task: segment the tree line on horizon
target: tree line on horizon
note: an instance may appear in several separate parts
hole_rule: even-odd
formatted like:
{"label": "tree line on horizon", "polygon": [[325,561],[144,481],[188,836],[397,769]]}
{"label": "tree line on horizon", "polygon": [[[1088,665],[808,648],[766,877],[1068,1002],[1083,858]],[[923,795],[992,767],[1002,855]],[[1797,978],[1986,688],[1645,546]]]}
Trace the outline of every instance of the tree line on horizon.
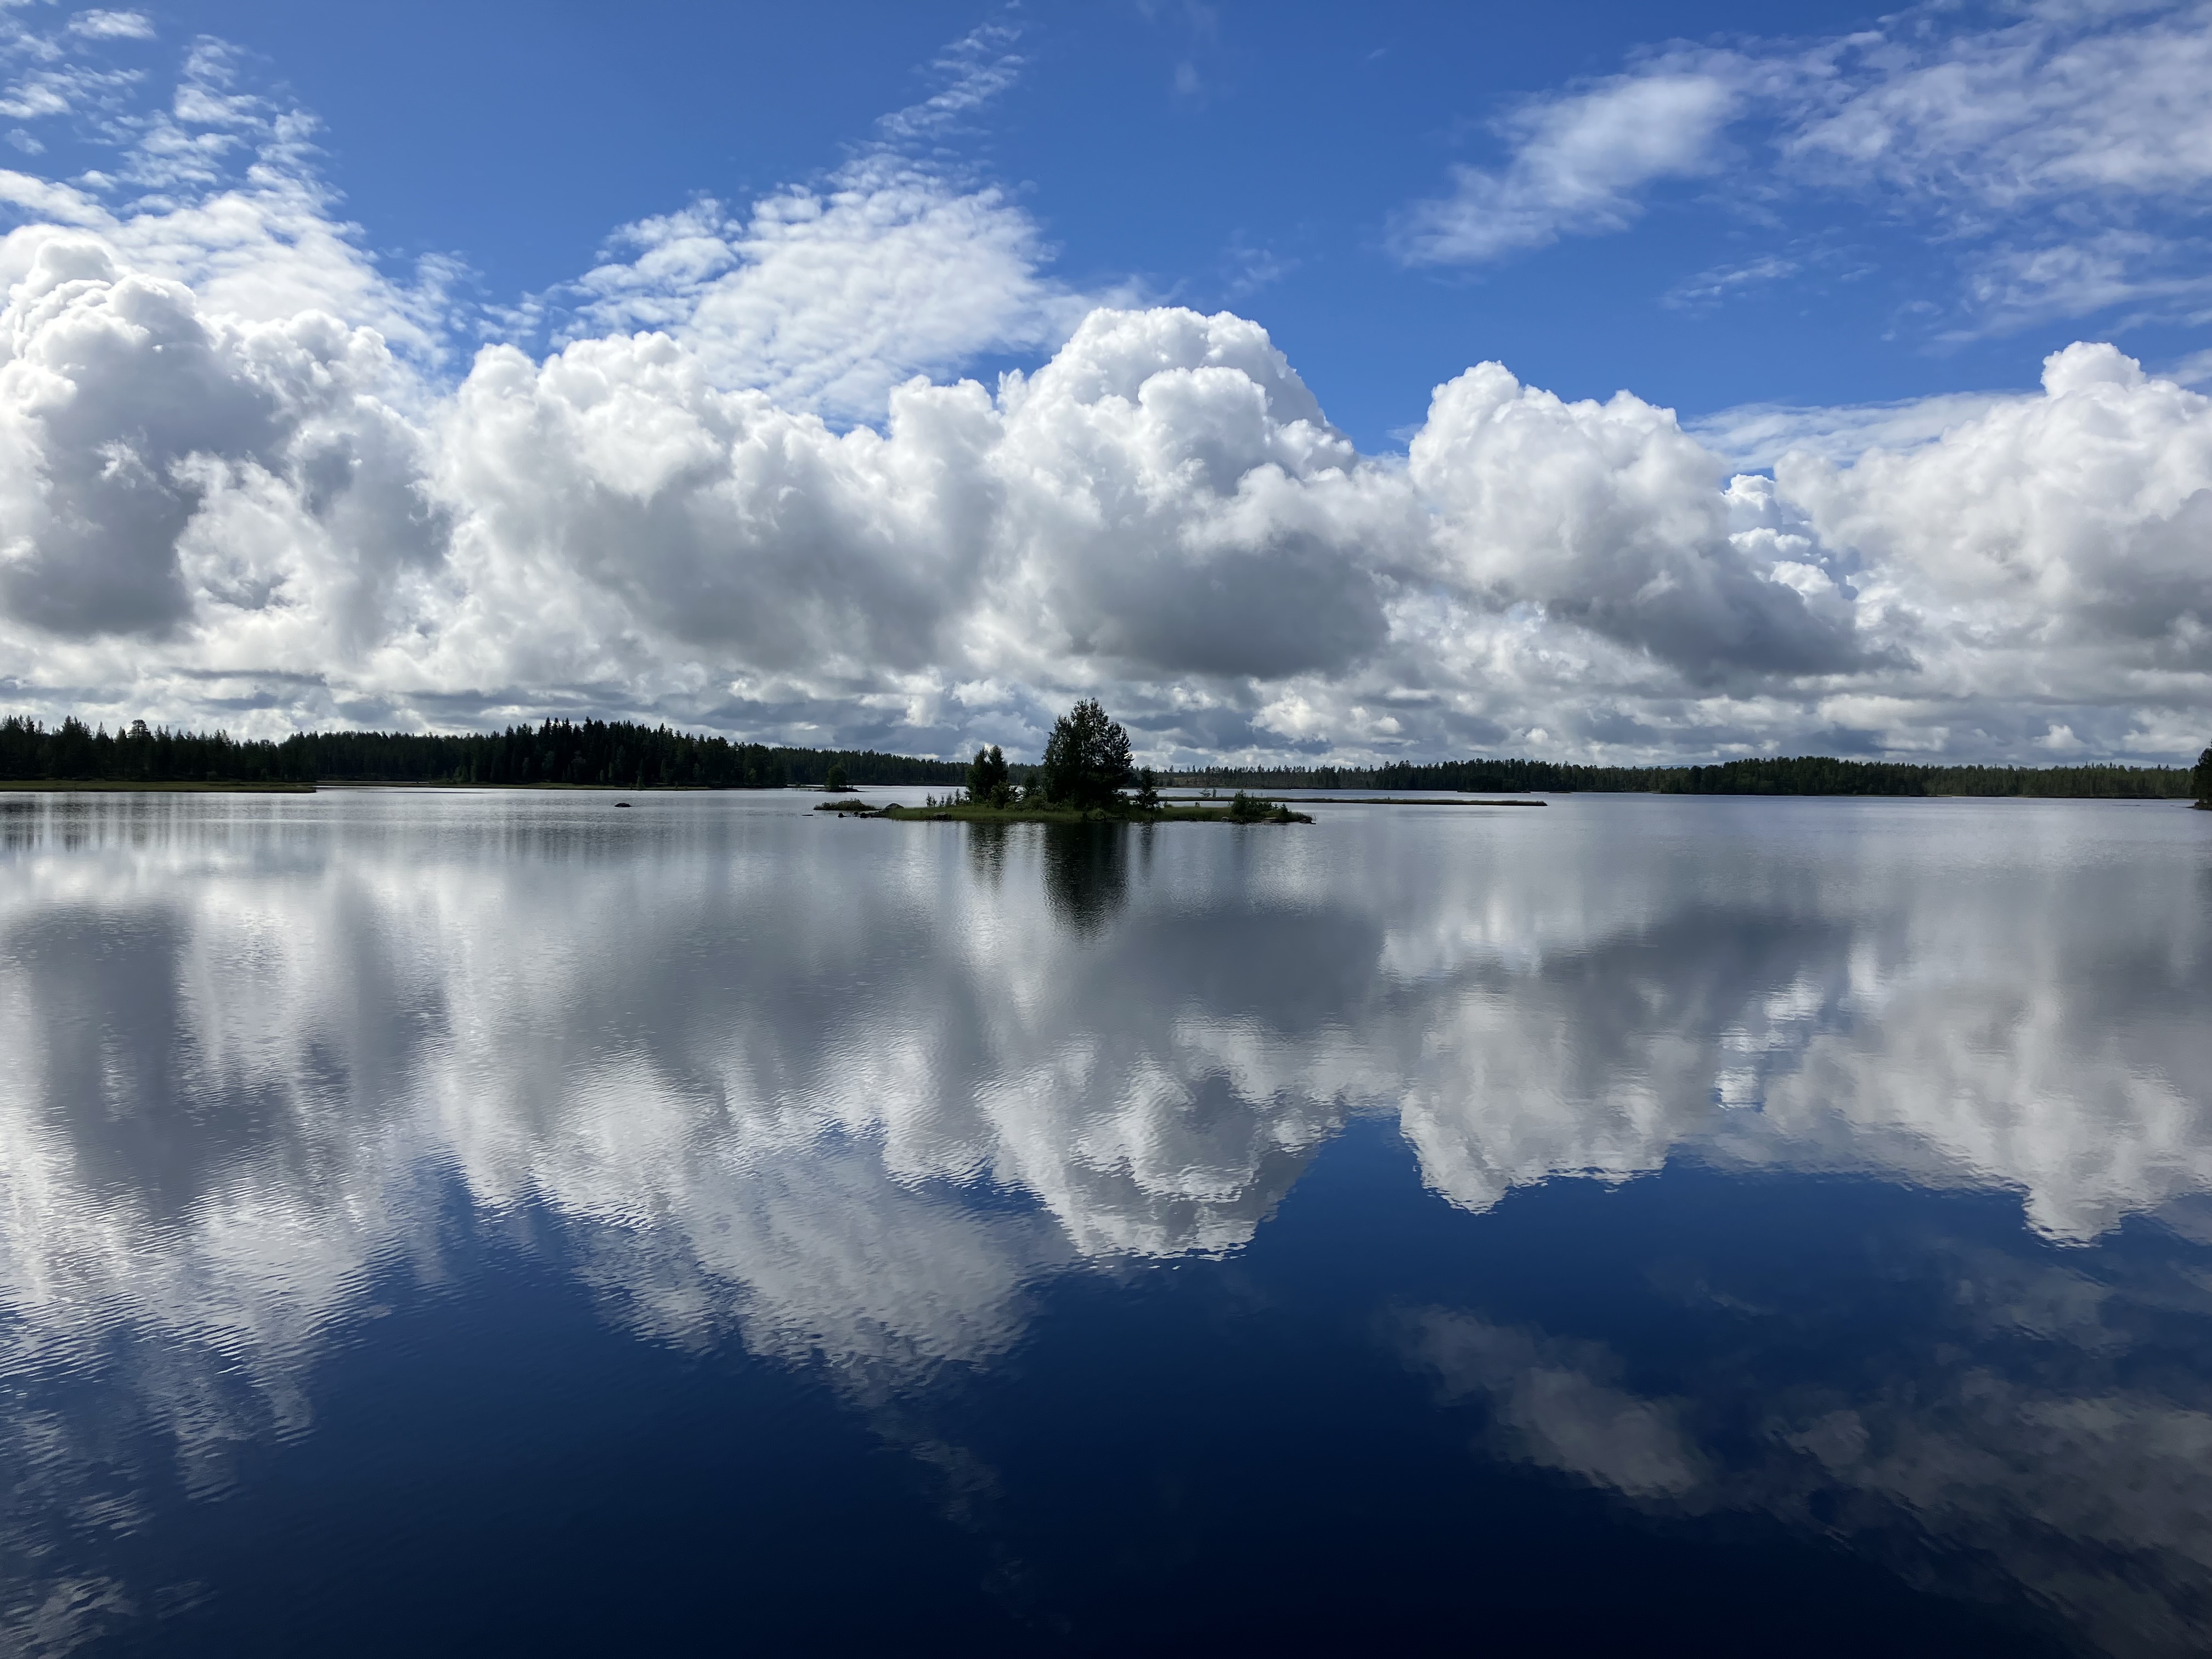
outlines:
{"label": "tree line on horizon", "polygon": [[70,717],[52,729],[23,716],[0,719],[0,780],[142,782],[360,782],[769,789],[823,783],[836,766],[855,785],[958,783],[967,769],[956,763],[861,750],[836,750],[741,743],[624,721],[550,720],[489,733],[422,734],[356,731],[302,732],[281,740],[239,739],[133,725],[112,734]]}
{"label": "tree line on horizon", "polygon": [[270,741],[234,739],[223,732],[204,734],[148,727],[140,720],[112,734],[71,717],[50,729],[25,716],[0,718],[0,781],[313,782],[303,751]]}
{"label": "tree line on horizon", "polygon": [[1433,763],[1395,763],[1375,768],[1202,768],[1163,775],[1163,783],[1212,787],[1413,790],[1493,793],[1624,793],[1750,795],[1960,796],[2072,798],[2204,799],[2212,776],[2212,749],[2195,769],[2099,763],[2040,768],[1988,765],[1936,765],[1810,757],[1740,759],[1709,765],[1641,767],[1595,766],[1518,759],[1485,759]]}
{"label": "tree line on horizon", "polygon": [[[970,784],[971,763],[876,752],[757,744],[624,721],[550,720],[487,733],[423,734],[356,731],[302,732],[278,741],[131,726],[112,733],[70,716],[52,729],[27,716],[0,717],[0,780],[74,781],[391,782],[768,789],[824,784],[836,766],[852,786]],[[2212,747],[2191,769],[2097,764],[2041,768],[1934,765],[1810,757],[1736,760],[1708,766],[1603,767],[1517,759],[1389,764],[1374,768],[1203,768],[1159,774],[1165,787],[1569,793],[1572,793],[2191,799],[2212,806]],[[1040,781],[1049,769],[1013,763],[992,752],[992,781],[1003,787]],[[1081,793],[1066,783],[1052,793]]]}

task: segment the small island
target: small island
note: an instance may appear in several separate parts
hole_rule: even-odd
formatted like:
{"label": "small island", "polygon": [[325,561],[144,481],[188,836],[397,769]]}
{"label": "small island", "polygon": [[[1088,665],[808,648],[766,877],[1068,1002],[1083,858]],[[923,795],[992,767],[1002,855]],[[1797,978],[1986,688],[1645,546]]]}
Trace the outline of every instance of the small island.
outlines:
{"label": "small island", "polygon": [[1026,786],[1017,786],[1000,746],[980,749],[969,769],[965,791],[918,807],[843,800],[824,803],[815,810],[843,815],[909,821],[1042,823],[1198,822],[1243,823],[1311,823],[1312,817],[1279,803],[1237,791],[1227,802],[1163,801],[1151,769],[1134,769],[1125,728],[1108,717],[1097,699],[1080,702],[1056,721],[1035,775]]}
{"label": "small island", "polygon": [[1311,823],[1311,816],[1292,811],[1287,805],[1240,793],[1218,804],[1177,803],[1145,809],[1126,798],[1121,810],[1098,807],[1082,809],[1042,801],[1033,805],[1019,799],[1003,806],[949,796],[944,802],[916,806],[875,805],[858,800],[821,804],[814,810],[842,816],[908,821],[941,821],[998,823],[1040,823],[1207,822],[1255,823]]}

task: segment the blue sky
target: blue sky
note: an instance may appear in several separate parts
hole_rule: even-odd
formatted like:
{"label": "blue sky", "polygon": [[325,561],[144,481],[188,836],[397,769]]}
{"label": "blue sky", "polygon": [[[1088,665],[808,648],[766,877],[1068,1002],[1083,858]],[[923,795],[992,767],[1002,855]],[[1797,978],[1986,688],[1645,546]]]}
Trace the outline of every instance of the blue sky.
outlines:
{"label": "blue sky", "polygon": [[[1339,424],[1370,447],[1421,419],[1431,386],[1487,356],[1571,398],[1627,389],[1693,416],[1744,404],[1840,404],[2033,385],[2045,354],[2094,331],[2159,368],[2212,343],[2206,294],[2165,303],[2082,295],[2025,319],[1972,301],[1972,282],[1994,247],[2065,237],[2071,201],[1990,231],[1969,228],[1946,204],[1833,182],[1777,188],[1770,148],[1787,107],[1753,112],[1727,132],[1709,168],[1638,191],[1629,223],[1476,261],[1409,264],[1391,240],[1395,217],[1447,189],[1452,167],[1510,164],[1513,113],[1687,46],[1774,58],[1815,49],[1880,22],[1879,8],[1820,3],[1788,8],[1785,35],[1772,6],[1165,4],[817,4],[454,5],[400,0],[372,11],[257,3],[150,7],[166,40],[204,33],[247,46],[256,70],[321,118],[325,174],[381,254],[455,256],[493,302],[554,287],[589,266],[612,228],[705,195],[736,204],[823,172],[883,114],[927,94],[937,54],[981,23],[1006,25],[1019,75],[945,148],[1018,192],[1074,285],[1251,314],[1267,326]],[[2014,21],[2004,9],[1966,6],[1936,19],[1938,34],[1968,40]],[[2155,232],[2192,228],[2200,203],[2140,204]]]}
{"label": "blue sky", "polygon": [[951,752],[983,740],[1024,751],[1073,695],[1105,696],[1156,759],[1527,753],[1626,761],[1799,750],[1985,758],[2189,758],[2212,723],[2212,4],[2084,0],[1866,9],[1705,8],[1102,4],[323,8],[224,3],[82,9],[31,0],[0,8],[0,277],[8,291],[0,410],[0,703],[279,732],[302,724],[471,726],[562,712],[627,714],[765,737]]}

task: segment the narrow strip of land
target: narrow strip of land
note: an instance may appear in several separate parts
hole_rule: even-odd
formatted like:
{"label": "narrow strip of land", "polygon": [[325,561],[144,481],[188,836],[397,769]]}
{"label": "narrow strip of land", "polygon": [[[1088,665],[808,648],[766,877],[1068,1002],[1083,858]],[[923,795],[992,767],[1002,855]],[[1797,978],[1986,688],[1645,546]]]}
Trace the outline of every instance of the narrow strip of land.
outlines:
{"label": "narrow strip of land", "polygon": [[[1431,806],[1542,806],[1548,804],[1541,799],[1455,799],[1292,797],[1278,795],[1255,795],[1255,799],[1302,806],[1318,805],[1374,805]],[[1209,801],[1218,798],[1161,795],[1162,801],[1177,804]]]}

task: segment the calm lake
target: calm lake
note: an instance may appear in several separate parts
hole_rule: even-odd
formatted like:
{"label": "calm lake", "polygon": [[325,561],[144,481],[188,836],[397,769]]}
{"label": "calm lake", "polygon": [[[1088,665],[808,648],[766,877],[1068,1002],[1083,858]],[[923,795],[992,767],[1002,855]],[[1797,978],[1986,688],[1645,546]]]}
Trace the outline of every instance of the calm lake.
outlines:
{"label": "calm lake", "polygon": [[1568,797],[1536,808],[1316,806],[1312,827],[1012,828],[830,820],[816,796],[326,791],[312,796],[0,796],[0,1645],[28,1654],[1249,1650],[1335,1642],[1426,1651],[2178,1655],[2212,1647],[2212,817],[2163,803]]}

